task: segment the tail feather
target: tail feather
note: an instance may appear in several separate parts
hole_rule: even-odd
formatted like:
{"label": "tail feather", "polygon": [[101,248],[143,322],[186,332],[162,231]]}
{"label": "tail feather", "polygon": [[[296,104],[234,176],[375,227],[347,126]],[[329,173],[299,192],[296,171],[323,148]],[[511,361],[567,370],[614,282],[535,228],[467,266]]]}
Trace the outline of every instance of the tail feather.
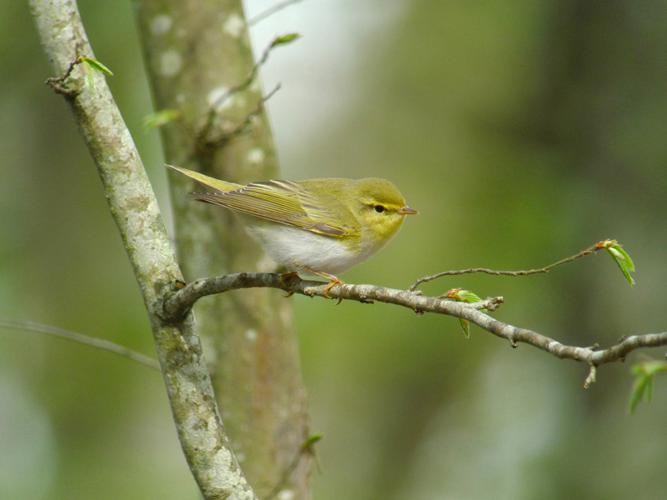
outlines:
{"label": "tail feather", "polygon": [[242,185],[221,180],[211,177],[195,171],[167,164],[164,164],[169,168],[174,170],[190,178],[203,185],[220,192],[234,191],[243,187]]}
{"label": "tail feather", "polygon": [[226,204],[223,202],[224,198],[223,194],[219,193],[203,192],[193,192],[192,195],[195,200],[200,201],[211,204],[221,206],[228,208]]}

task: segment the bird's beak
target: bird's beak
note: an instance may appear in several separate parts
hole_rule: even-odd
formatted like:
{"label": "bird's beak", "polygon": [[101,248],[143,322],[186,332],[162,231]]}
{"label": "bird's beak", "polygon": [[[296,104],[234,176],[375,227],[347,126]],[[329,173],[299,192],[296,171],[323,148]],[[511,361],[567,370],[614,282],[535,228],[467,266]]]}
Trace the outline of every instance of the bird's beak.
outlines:
{"label": "bird's beak", "polygon": [[407,206],[404,206],[398,210],[398,213],[402,215],[407,215],[418,214],[418,211]]}

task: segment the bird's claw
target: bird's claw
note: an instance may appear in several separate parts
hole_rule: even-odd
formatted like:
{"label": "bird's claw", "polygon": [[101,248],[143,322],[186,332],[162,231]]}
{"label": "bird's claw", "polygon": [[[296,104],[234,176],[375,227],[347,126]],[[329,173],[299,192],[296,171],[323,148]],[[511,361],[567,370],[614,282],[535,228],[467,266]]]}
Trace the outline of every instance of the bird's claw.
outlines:
{"label": "bird's claw", "polygon": [[[327,285],[324,289],[323,294],[326,298],[332,298],[329,293],[332,289],[334,287],[337,285],[342,285],[343,283],[341,280],[337,279],[332,279]],[[343,299],[339,297],[338,299],[340,304],[340,302]]]}

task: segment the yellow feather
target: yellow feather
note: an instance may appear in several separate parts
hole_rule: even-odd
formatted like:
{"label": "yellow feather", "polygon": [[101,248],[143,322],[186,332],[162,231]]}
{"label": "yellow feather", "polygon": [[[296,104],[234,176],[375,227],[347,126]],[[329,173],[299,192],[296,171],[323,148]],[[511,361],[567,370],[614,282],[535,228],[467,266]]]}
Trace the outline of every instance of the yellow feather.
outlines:
{"label": "yellow feather", "polygon": [[[345,237],[358,233],[358,228],[348,226],[338,220],[316,197],[297,182],[283,181],[271,181],[259,182],[242,185],[216,179],[185,168],[168,165],[167,166],[214,190],[214,192],[192,193],[197,200],[220,206],[276,223],[293,226],[314,233],[337,238]],[[337,212],[344,211],[352,223],[357,222],[342,205]]]}
{"label": "yellow feather", "polygon": [[297,181],[273,180],[254,182],[244,185],[219,180],[200,173],[179,167],[169,167],[207,187],[205,192],[192,193],[197,200],[224,207],[247,216],[248,230],[257,237],[274,260],[290,269],[329,273],[342,271],[367,258],[381,248],[399,230],[405,215],[417,213],[407,206],[402,195],[391,182],[378,178],[354,179],[332,178],[309,179]]}
{"label": "yellow feather", "polygon": [[195,171],[167,164],[166,166],[181,173],[194,180],[217,191],[224,192],[240,189],[243,185],[220,180]]}

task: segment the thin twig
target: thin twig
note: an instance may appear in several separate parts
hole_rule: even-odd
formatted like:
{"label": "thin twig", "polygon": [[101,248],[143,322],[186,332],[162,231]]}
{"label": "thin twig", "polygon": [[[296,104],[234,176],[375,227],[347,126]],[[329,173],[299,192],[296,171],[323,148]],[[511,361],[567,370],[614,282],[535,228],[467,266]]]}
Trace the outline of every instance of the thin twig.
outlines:
{"label": "thin twig", "polygon": [[[243,81],[229,89],[217,98],[211,103],[206,117],[206,121],[197,135],[196,143],[198,150],[211,148],[211,143],[218,142],[215,140],[211,141],[210,136],[216,124],[219,108],[230,98],[237,93],[246,90],[254,81],[261,66],[265,64],[268,60],[270,53],[276,46],[273,40],[264,50],[261,57],[253,66],[249,74]],[[275,90],[270,94],[276,93]]]}
{"label": "thin twig", "polygon": [[251,18],[248,22],[248,26],[253,26],[280,11],[292,5],[302,2],[304,0],[285,0],[281,2],[278,2],[274,5],[268,8]]}
{"label": "thin twig", "polygon": [[264,104],[281,89],[281,85],[279,82],[271,91],[259,99],[255,108],[244,117],[244,119],[231,130],[226,132],[222,132],[220,136],[214,139],[208,139],[205,144],[206,148],[216,149],[222,146],[230,140],[246,132],[254,119],[261,114],[264,108]]}
{"label": "thin twig", "polygon": [[[394,289],[371,285],[339,284],[328,290],[326,282],[303,280],[294,273],[283,274],[273,273],[235,273],[222,276],[197,280],[174,292],[162,303],[162,319],[167,322],[177,321],[188,312],[197,300],[205,296],[245,288],[267,287],[283,290],[289,294],[298,294],[342,300],[350,300],[366,303],[370,301],[380,302],[402,306],[421,314],[427,312],[447,315],[467,320],[498,337],[508,340],[513,347],[523,342],[560,358],[573,360],[595,367],[604,364],[623,360],[631,352],[640,348],[667,346],[667,332],[629,336],[604,349],[566,345],[550,337],[528,329],[514,326],[496,319],[477,308],[481,306],[490,307],[496,299],[470,304],[441,297],[428,297],[418,291]],[[589,374],[588,385],[594,381]]]}
{"label": "thin twig", "polygon": [[78,92],[77,90],[69,88],[65,85],[65,83],[72,73],[76,66],[83,62],[83,56],[77,56],[69,65],[64,74],[58,77],[50,77],[46,79],[45,83],[51,87],[54,91],[67,97],[74,97]]}
{"label": "thin twig", "polygon": [[157,360],[119,344],[106,340],[67,330],[54,326],[28,321],[18,321],[0,320],[0,328],[25,331],[46,334],[51,336],[85,345],[98,349],[113,353],[157,371],[161,371]]}
{"label": "thin twig", "polygon": [[314,444],[321,439],[321,436],[316,436],[313,442],[311,437],[305,441],[299,448],[290,462],[283,472],[281,477],[277,484],[272,489],[264,498],[264,500],[272,500],[278,496],[283,489],[289,482],[290,478],[301,462],[304,457],[315,457],[315,451],[313,447]]}
{"label": "thin twig", "polygon": [[584,389],[588,389],[592,384],[596,382],[597,370],[597,368],[595,364],[591,364],[589,370],[589,372],[585,380],[583,385]]}
{"label": "thin twig", "polygon": [[522,276],[547,273],[556,267],[574,261],[592,254],[602,249],[596,245],[594,245],[581,251],[576,254],[557,261],[544,267],[525,270],[496,270],[482,267],[456,270],[451,270],[440,272],[435,274],[422,277],[415,281],[408,289],[414,291],[419,285],[436,279],[445,276],[451,276],[476,273],[482,273],[500,276]]}

